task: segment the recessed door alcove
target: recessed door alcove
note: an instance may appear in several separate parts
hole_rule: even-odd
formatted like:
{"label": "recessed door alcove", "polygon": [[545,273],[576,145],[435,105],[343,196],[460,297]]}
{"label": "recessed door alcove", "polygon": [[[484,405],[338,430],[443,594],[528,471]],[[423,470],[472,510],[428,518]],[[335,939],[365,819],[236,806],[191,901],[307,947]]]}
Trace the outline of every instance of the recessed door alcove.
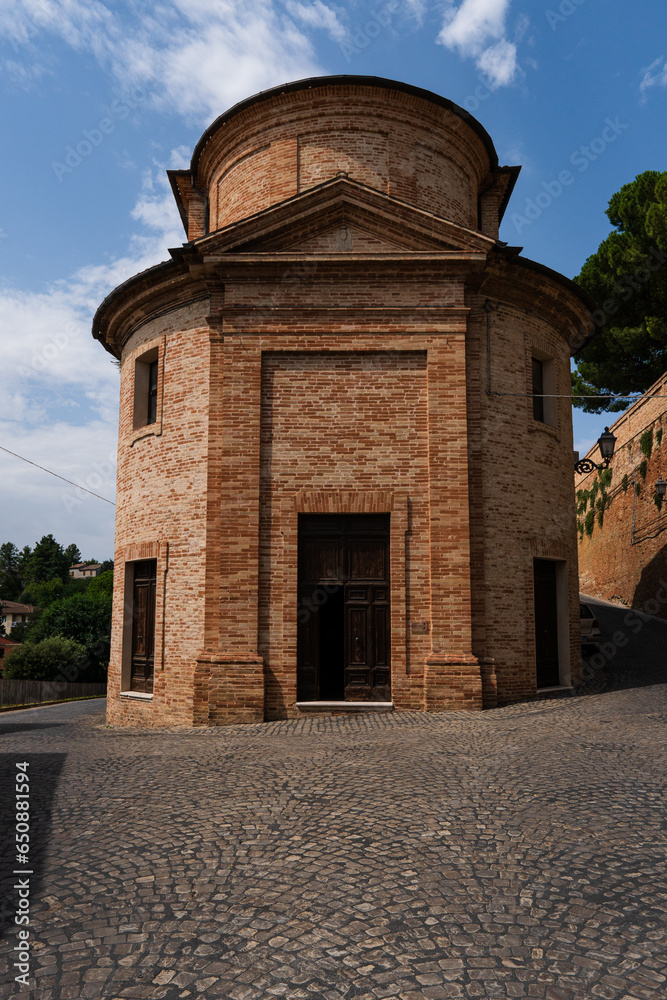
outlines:
{"label": "recessed door alcove", "polygon": [[385,514],[323,515],[300,513],[298,541],[298,598],[297,701],[391,701],[390,665],[389,538],[390,515]]}

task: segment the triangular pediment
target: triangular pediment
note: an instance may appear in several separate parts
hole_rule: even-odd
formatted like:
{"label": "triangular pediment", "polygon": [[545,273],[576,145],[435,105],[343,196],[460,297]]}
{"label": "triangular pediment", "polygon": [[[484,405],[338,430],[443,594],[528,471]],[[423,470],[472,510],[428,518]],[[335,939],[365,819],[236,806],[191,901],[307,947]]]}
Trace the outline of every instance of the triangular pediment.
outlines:
{"label": "triangular pediment", "polygon": [[428,213],[346,178],[336,178],[286,201],[199,239],[194,242],[197,252],[207,258],[223,255],[278,253],[331,254],[442,253],[488,253],[496,242],[491,238]]}
{"label": "triangular pediment", "polygon": [[367,253],[383,253],[406,249],[399,241],[381,237],[364,228],[358,223],[354,224],[343,216],[340,221],[330,226],[284,246],[285,251],[308,253],[362,252]]}

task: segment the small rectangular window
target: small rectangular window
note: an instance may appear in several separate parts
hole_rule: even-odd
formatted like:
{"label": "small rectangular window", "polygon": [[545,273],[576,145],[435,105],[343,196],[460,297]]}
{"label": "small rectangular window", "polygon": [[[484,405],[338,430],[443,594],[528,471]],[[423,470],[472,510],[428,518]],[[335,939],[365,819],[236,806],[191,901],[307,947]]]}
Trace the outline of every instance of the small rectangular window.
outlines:
{"label": "small rectangular window", "polygon": [[540,423],[556,427],[558,422],[557,391],[557,376],[555,359],[534,346],[531,351],[530,390],[532,397],[532,415],[534,420]]}
{"label": "small rectangular window", "polygon": [[155,347],[136,359],[134,374],[134,392],[133,429],[135,430],[157,423],[159,414],[158,398],[159,380],[159,349]]}
{"label": "small rectangular window", "polygon": [[543,361],[533,357],[532,360],[532,382],[533,404],[533,415],[534,419],[541,422],[545,422],[544,411],[544,372]]}
{"label": "small rectangular window", "polygon": [[148,417],[147,424],[155,423],[157,418],[157,399],[158,377],[158,361],[156,360],[150,363],[149,370],[148,401]]}

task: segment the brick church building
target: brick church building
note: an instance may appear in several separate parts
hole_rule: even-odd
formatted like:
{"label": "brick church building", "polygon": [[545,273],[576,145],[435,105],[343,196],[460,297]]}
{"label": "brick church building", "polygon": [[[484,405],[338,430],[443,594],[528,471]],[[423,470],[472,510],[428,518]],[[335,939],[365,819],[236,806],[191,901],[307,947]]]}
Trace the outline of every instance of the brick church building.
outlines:
{"label": "brick church building", "polygon": [[314,711],[479,709],[535,696],[539,689],[566,688],[577,678],[580,656],[569,358],[591,326],[591,302],[568,280],[499,241],[499,227],[520,168],[500,165],[492,141],[479,123],[450,101],[409,85],[372,77],[341,76],[298,81],[244,100],[211,124],[194,150],[190,168],[169,174],[188,240],[164,262],[126,281],[103,301],[94,320],[94,335],[121,363],[115,601],[108,706],[109,722],[133,725],[217,725],[293,717]]}

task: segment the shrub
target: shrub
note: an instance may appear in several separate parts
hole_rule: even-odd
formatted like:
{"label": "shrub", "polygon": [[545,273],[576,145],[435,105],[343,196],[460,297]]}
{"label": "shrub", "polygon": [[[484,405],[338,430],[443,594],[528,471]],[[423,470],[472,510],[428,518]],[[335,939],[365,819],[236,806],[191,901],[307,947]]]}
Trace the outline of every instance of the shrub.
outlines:
{"label": "shrub", "polygon": [[59,636],[52,636],[37,643],[25,643],[7,653],[4,660],[4,677],[8,679],[17,679],[47,681],[67,679],[79,680],[86,667],[87,659],[85,647],[76,641]]}
{"label": "shrub", "polygon": [[87,595],[95,595],[100,594],[108,596],[112,596],[113,592],[113,570],[109,570],[92,579],[88,584]]}
{"label": "shrub", "polygon": [[74,640],[86,648],[87,662],[85,674],[77,679],[84,681],[103,681],[106,676],[106,668],[109,658],[111,619],[111,597],[104,594],[95,594],[83,593],[57,601],[46,609],[31,628],[28,639],[32,643],[37,643],[51,636],[60,636]]}
{"label": "shrub", "polygon": [[639,466],[639,474],[642,480],[646,478],[648,463],[646,459],[643,459]]}
{"label": "shrub", "polygon": [[78,593],[85,592],[89,581],[79,580],[68,580],[65,584],[60,578],[47,581],[28,584],[21,594],[21,603],[32,605],[40,609],[45,609],[58,600],[73,596]]}

